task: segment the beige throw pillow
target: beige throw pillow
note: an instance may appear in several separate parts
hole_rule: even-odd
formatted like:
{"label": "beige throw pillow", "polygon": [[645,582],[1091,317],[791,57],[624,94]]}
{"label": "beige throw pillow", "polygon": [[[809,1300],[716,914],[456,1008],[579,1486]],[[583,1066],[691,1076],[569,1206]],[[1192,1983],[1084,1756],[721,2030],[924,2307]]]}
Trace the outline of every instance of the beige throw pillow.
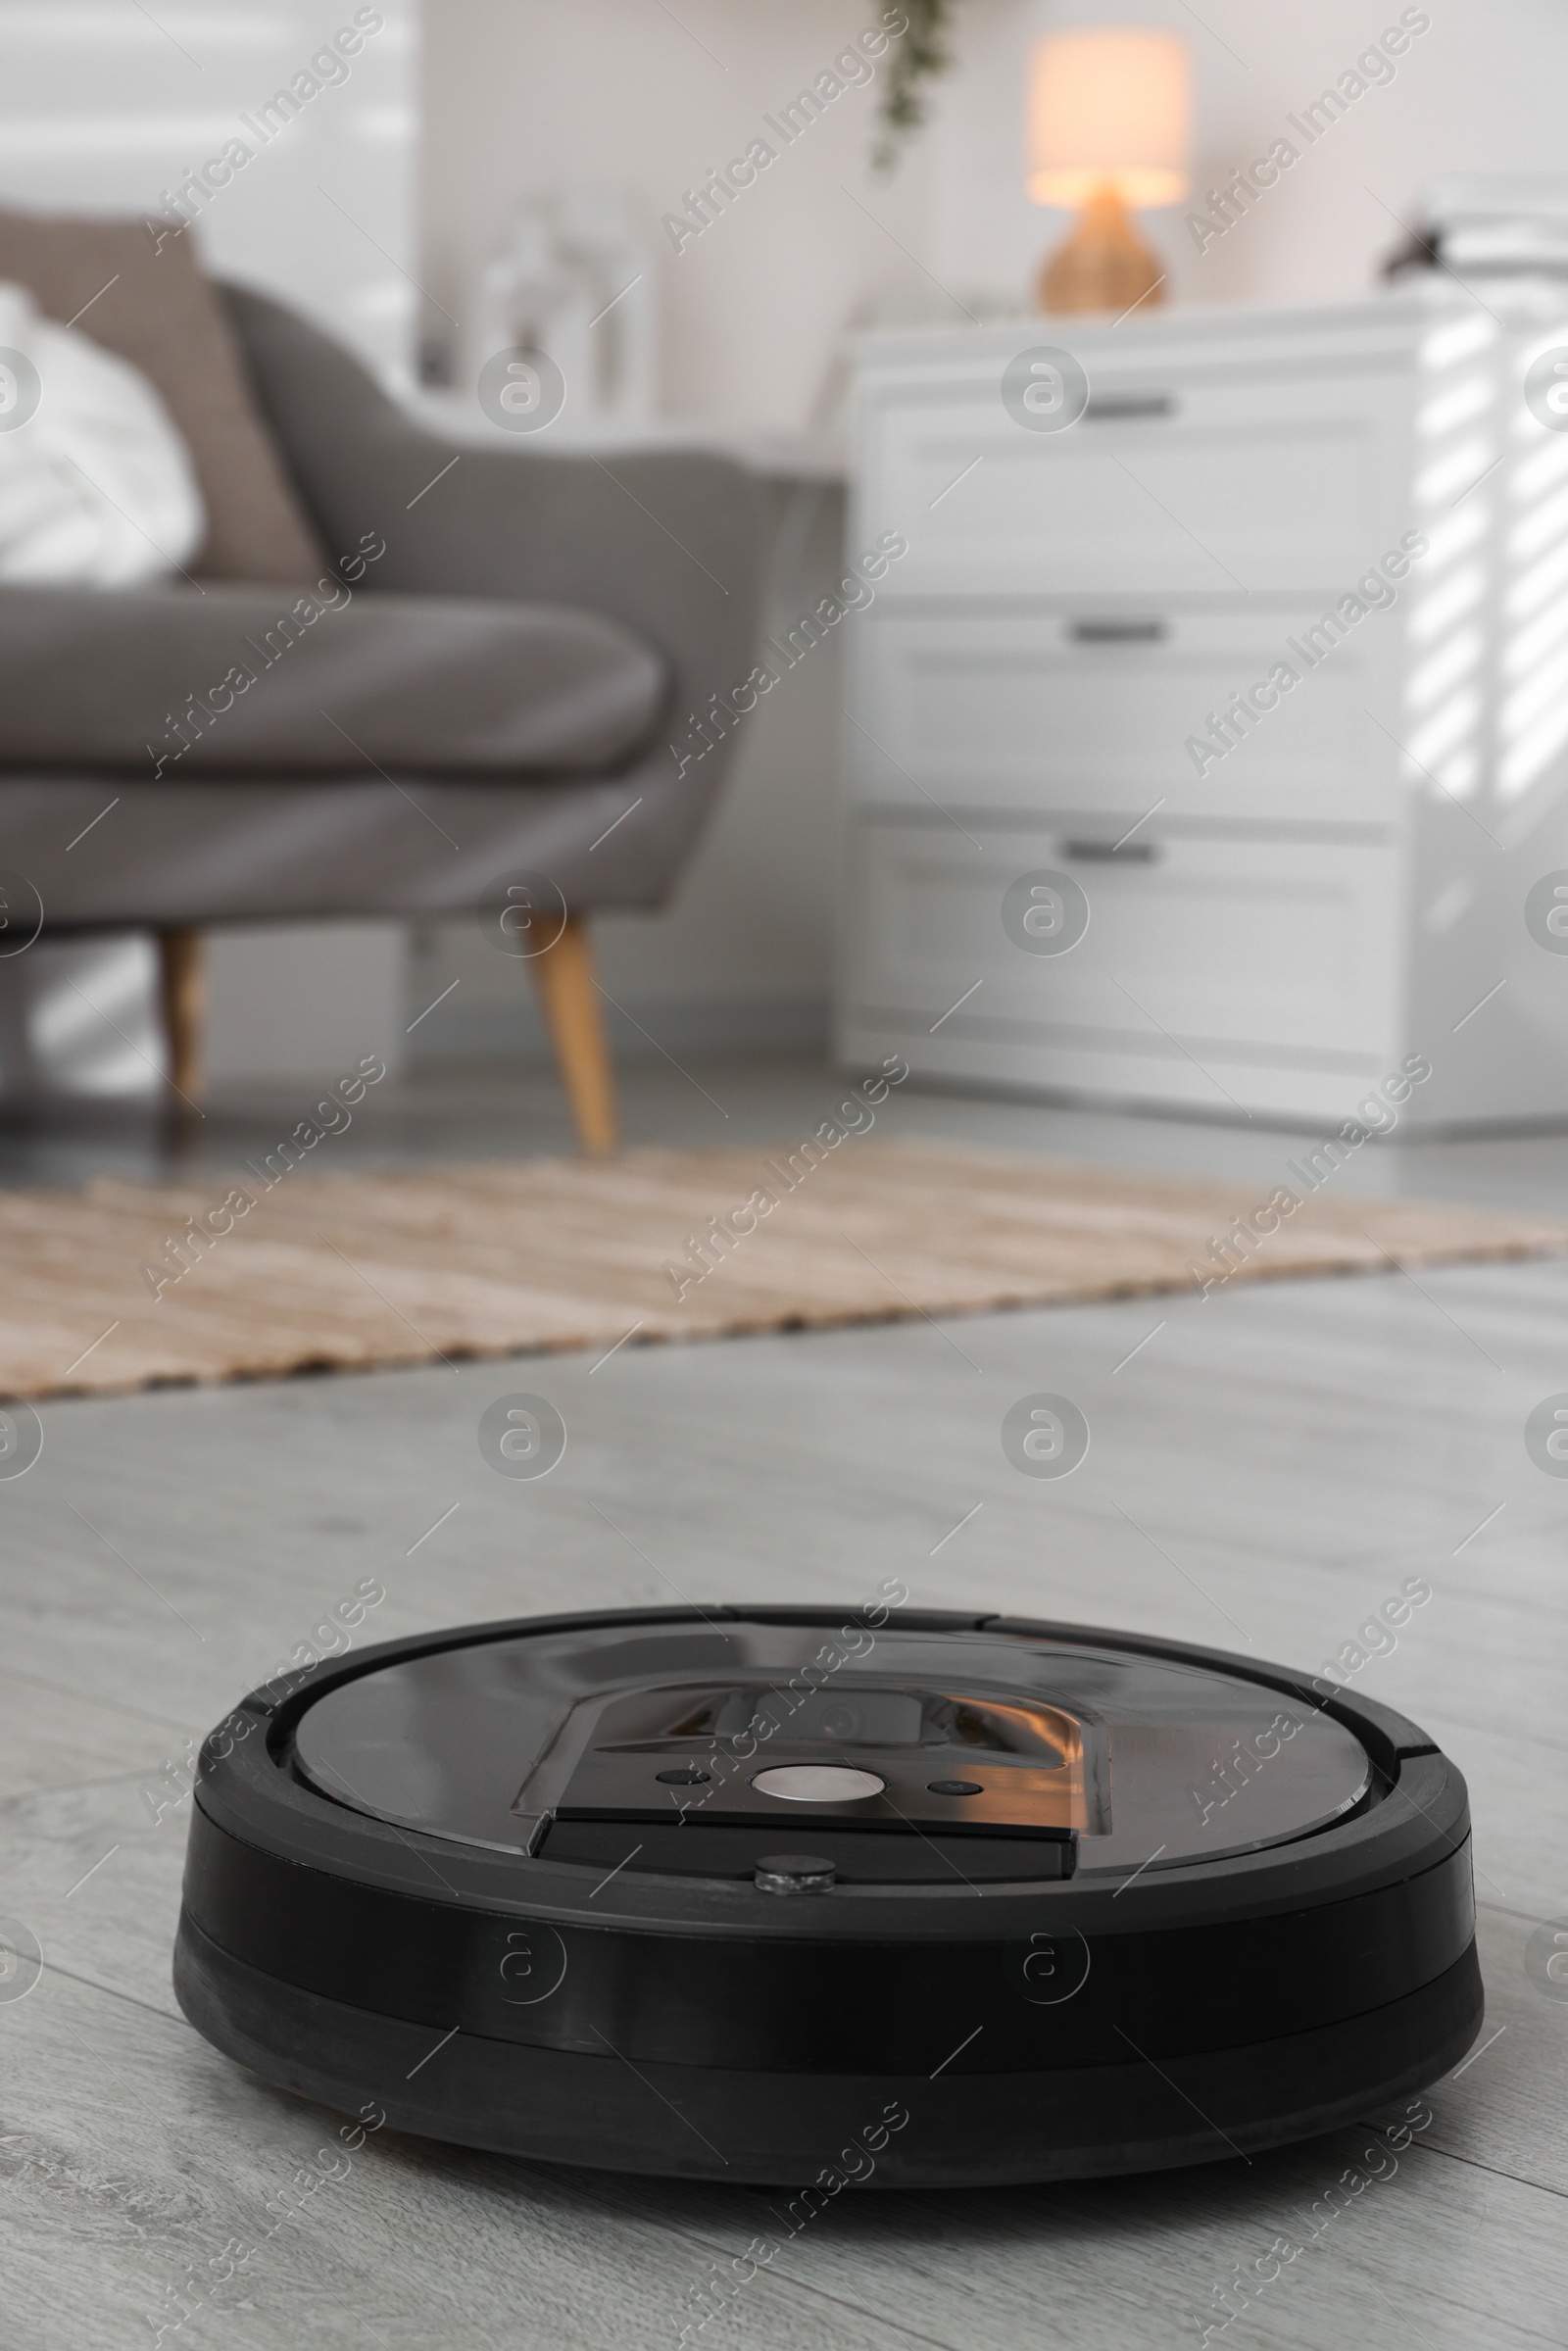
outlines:
{"label": "beige throw pillow", "polygon": [[168,223],[135,219],[49,216],[0,209],[0,278],[26,286],[44,317],[71,324],[139,369],[154,384],[189,451],[207,514],[207,536],[188,569],[199,578],[308,584],[321,575],[327,561],[249,389],[241,355],[218,292],[202,272],[192,231],[171,236]]}

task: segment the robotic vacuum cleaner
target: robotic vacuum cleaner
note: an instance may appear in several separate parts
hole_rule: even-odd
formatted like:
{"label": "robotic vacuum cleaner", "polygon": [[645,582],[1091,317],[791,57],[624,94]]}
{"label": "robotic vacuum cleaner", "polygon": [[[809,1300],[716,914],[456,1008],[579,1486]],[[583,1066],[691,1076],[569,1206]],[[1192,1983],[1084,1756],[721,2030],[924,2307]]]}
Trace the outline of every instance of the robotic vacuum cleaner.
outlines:
{"label": "robotic vacuum cleaner", "polygon": [[204,1746],[196,1788],[173,1982],[186,2016],[218,2048],[273,2083],[352,2114],[377,2103],[393,2128],[532,2159],[733,2182],[964,2186],[1142,2171],[1225,2158],[1327,2131],[1425,2085],[1459,2061],[1481,2027],[1466,1787],[1418,1727],[1376,1702],[1250,1659],[1119,1632],[876,1604],[862,1611],[740,1606],[558,1617],[463,1628],[374,1647],[251,1693]]}

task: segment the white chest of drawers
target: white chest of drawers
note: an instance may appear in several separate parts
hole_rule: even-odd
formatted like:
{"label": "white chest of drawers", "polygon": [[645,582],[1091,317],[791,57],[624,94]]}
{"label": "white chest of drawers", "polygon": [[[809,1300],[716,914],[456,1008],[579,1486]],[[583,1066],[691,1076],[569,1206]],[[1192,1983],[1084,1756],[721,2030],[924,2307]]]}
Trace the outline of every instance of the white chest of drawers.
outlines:
{"label": "white chest of drawers", "polygon": [[[909,547],[848,627],[847,810],[837,1044],[848,1062],[900,1051],[919,1073],[959,1082],[1315,1123],[1349,1118],[1359,1095],[1412,1054],[1433,1067],[1406,1106],[1406,1124],[1442,1125],[1568,1115],[1568,960],[1529,893],[1568,862],[1568,438],[1525,371],[1568,333],[1568,317],[1511,317],[1456,291],[1314,310],[1214,312],[867,338],[858,355],[852,551],[897,531]],[[1003,393],[1035,355],[1065,350],[1087,377],[1088,408],[1064,426],[1050,360],[1030,417]],[[1039,880],[1045,940],[1004,922],[1004,900],[1021,876]],[[1054,952],[1049,927],[1062,912],[1083,905],[1088,927],[1067,952]]]}

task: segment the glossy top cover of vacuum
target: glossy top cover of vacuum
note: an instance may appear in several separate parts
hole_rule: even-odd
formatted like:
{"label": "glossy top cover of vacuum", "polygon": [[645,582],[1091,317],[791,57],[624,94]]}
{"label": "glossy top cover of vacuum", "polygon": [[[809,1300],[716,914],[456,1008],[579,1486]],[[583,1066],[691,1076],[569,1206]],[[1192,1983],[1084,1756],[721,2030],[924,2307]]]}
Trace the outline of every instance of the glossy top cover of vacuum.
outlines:
{"label": "glossy top cover of vacuum", "polygon": [[[301,1778],[340,1804],[431,1836],[562,1861],[697,1878],[747,1875],[742,1848],[759,1831],[831,1848],[840,1881],[963,1888],[964,1878],[1062,1876],[1064,1845],[1084,1875],[1209,1862],[1312,1834],[1362,1802],[1372,1782],[1368,1754],[1351,1732],[1322,1712],[1283,1707],[1280,1692],[1224,1670],[1100,1647],[1030,1645],[981,1633],[885,1630],[835,1645],[801,1641],[799,1659],[781,1660],[776,1625],[578,1628],[425,1653],[341,1685],[300,1719],[292,1754]],[[800,1774],[838,1772],[840,1790]]]}

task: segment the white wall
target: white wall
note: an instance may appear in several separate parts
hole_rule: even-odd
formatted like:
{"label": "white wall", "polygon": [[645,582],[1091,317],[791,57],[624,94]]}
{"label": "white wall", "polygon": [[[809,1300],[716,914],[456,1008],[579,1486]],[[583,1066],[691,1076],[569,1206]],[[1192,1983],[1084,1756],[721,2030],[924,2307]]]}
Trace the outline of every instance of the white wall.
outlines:
{"label": "white wall", "polygon": [[[408,362],[417,296],[406,271],[415,267],[417,0],[381,0],[366,11],[356,54],[312,75],[309,65],[340,27],[353,28],[357,0],[163,0],[150,10],[135,0],[0,0],[0,199],[32,209],[77,213],[163,212],[163,195],[236,137],[251,155],[210,198],[193,197],[200,246],[209,265],[288,295],[395,372]],[[321,85],[280,128],[256,122],[256,111],[302,74]]]}
{"label": "white wall", "polygon": [[[405,995],[407,944],[401,925],[300,925],[240,928],[223,933],[211,954],[205,1060],[217,1088],[260,1081],[318,1080],[373,1052],[396,1073],[407,1061]],[[0,967],[0,1092],[11,1099],[166,1097],[166,1067],[155,943],[147,933],[41,941]]]}
{"label": "white wall", "polygon": [[368,1053],[377,1053],[395,1074],[406,1061],[406,932],[400,923],[300,924],[229,928],[213,941],[205,1057],[214,1083],[322,1078]]}
{"label": "white wall", "polygon": [[883,76],[846,93],[697,241],[675,252],[660,223],[708,170],[742,152],[770,114],[820,73],[855,32],[877,24],[886,0],[680,0],[675,10],[638,0],[434,0],[425,11],[425,287],[461,318],[480,263],[490,254],[515,197],[580,179],[622,189],[645,232],[662,318],[664,399],[670,414],[720,423],[803,424],[823,390],[844,327],[868,296],[890,285],[921,285],[930,159],[922,155],[890,183],[874,179],[866,163]]}

